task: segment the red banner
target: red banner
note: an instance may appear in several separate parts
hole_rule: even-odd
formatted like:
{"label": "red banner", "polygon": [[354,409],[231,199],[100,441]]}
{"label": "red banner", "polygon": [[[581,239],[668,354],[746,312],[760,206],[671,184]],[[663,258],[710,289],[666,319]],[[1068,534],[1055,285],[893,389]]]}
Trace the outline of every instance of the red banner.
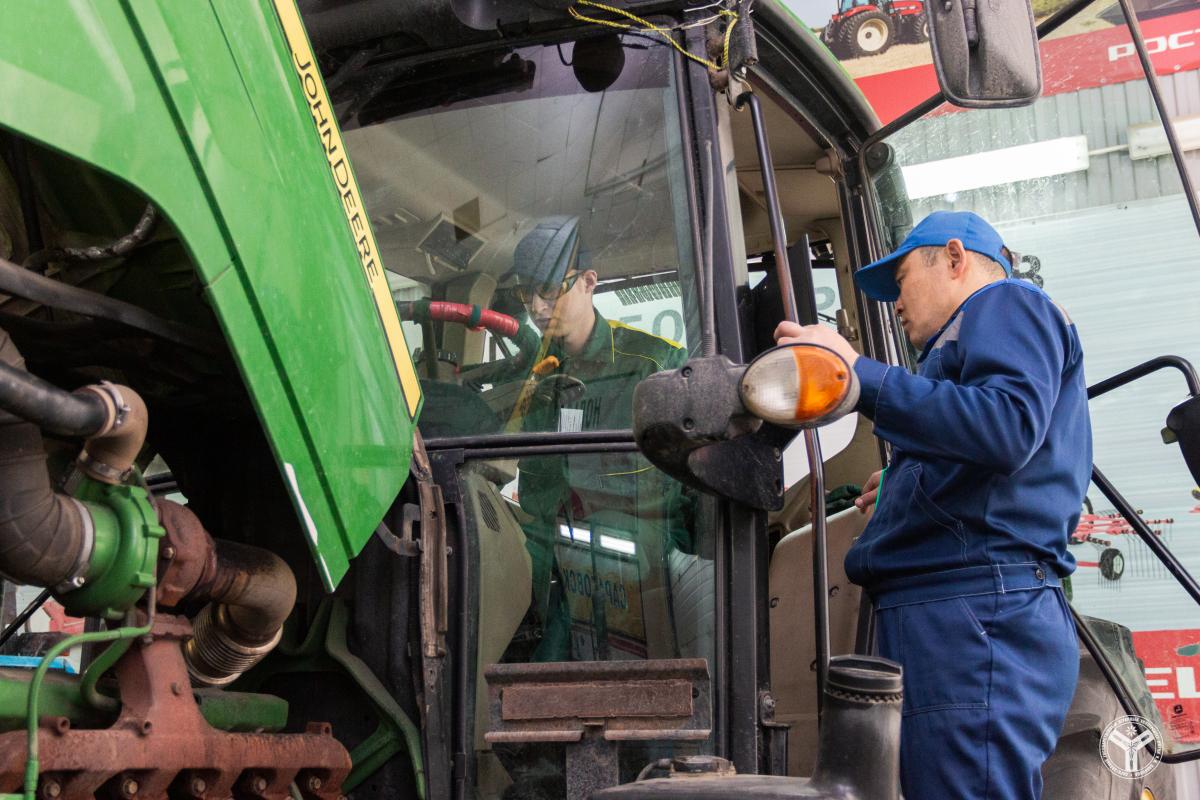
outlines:
{"label": "red banner", "polygon": [[[1121,25],[1044,41],[1041,46],[1044,81],[1043,97],[1099,86],[1141,79],[1144,74],[1127,28]],[[1200,68],[1200,9],[1144,20],[1141,27],[1156,75],[1164,75]],[[936,93],[938,86],[932,62],[903,69],[856,78],[856,82],[884,124]]]}
{"label": "red banner", "polygon": [[1192,742],[1200,741],[1200,688],[1197,673],[1200,668],[1200,629],[1185,630],[1149,631],[1132,632],[1135,651],[1144,664],[1146,680],[1163,720],[1172,736],[1178,741]]}

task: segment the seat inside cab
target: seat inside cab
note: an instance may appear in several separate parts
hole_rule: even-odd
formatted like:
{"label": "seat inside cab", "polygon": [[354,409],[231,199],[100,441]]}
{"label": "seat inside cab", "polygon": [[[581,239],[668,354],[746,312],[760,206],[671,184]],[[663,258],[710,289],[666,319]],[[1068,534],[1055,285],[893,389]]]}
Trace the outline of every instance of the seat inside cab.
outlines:
{"label": "seat inside cab", "polygon": [[[801,436],[785,452],[785,507],[768,519],[773,546],[769,570],[771,687],[776,699],[776,721],[789,725],[788,774],[811,775],[816,751],[817,712],[810,486]],[[839,328],[856,349],[862,350],[859,319],[837,181],[827,157],[829,145],[805,118],[803,111],[763,86],[755,86],[763,111],[790,252],[797,256],[807,235],[813,265],[819,323]],[[750,112],[729,110],[729,128],[734,156],[737,206],[730,214],[741,213],[749,284],[756,301],[757,349],[770,346],[769,333],[780,320],[777,285],[769,276],[774,260],[768,210]],[[828,569],[831,653],[852,653],[858,636],[861,590],[846,579],[842,561],[854,538],[860,535],[870,517],[851,507],[828,517]],[[826,491],[848,484],[861,485],[880,465],[880,453],[869,422],[854,415],[821,430]]]}

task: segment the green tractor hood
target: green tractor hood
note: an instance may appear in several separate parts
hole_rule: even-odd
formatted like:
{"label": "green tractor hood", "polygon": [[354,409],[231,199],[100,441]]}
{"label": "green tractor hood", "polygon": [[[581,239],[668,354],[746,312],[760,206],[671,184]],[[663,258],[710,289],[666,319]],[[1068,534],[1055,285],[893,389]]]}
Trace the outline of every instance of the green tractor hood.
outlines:
{"label": "green tractor hood", "polygon": [[0,125],[98,167],[137,188],[169,218],[188,248],[256,406],[327,589],[332,591],[369,538],[406,479],[421,395],[359,191],[293,0],[178,0],[99,0],[8,4],[0,31]]}

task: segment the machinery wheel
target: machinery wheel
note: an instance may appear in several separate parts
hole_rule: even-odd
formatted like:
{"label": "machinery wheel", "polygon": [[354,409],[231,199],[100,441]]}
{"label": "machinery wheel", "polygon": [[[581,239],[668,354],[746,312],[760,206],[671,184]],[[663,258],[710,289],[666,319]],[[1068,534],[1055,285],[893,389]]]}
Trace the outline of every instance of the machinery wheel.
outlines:
{"label": "machinery wheel", "polygon": [[892,21],[888,15],[878,11],[870,11],[857,14],[845,21],[838,33],[838,40],[849,56],[854,58],[879,54],[888,49],[893,42],[894,32]]}
{"label": "machinery wheel", "polygon": [[1171,765],[1160,763],[1150,774],[1139,780],[1127,780],[1119,777],[1104,765],[1099,750],[1101,731],[1108,722],[1127,713],[1090,653],[1081,649],[1079,677],[1071,706],[1055,749],[1042,768],[1043,785],[1042,800],[1141,800],[1143,788],[1148,789],[1155,800],[1176,797],[1174,776]]}
{"label": "machinery wheel", "polygon": [[1059,741],[1057,748],[1043,768],[1043,788],[1042,797],[1046,800],[1126,800],[1129,796],[1128,789],[1118,777],[1104,766],[1099,757],[1099,737],[1097,731],[1085,731]]}
{"label": "machinery wheel", "polygon": [[1124,557],[1121,551],[1115,548],[1110,547],[1102,551],[1099,563],[1099,568],[1103,577],[1110,581],[1115,581],[1120,579],[1123,573],[1125,566]]}
{"label": "machinery wheel", "polygon": [[928,19],[926,11],[921,13],[901,18],[899,25],[899,40],[904,43],[921,43],[929,40]]}
{"label": "machinery wheel", "polygon": [[844,27],[841,23],[831,20],[822,31],[821,39],[826,45],[834,56],[840,59],[848,57],[849,55],[841,40],[842,28]]}
{"label": "machinery wheel", "polygon": [[1132,781],[1118,777],[1103,765],[1098,756],[1099,738],[1095,731],[1088,733],[1081,733],[1059,742],[1058,748],[1043,768],[1043,800],[1131,800],[1145,796],[1141,790],[1148,789],[1156,800],[1175,797],[1175,783],[1171,765],[1159,764],[1155,770],[1140,780]]}

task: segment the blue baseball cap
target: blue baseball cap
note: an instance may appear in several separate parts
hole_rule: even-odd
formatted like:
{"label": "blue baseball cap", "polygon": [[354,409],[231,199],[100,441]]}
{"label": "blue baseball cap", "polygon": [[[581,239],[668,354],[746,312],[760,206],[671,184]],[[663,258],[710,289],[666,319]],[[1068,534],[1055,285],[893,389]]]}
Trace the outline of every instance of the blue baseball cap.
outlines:
{"label": "blue baseball cap", "polygon": [[578,217],[561,215],[543,218],[520,240],[514,251],[512,268],[501,277],[501,282],[514,281],[538,286],[555,284],[561,281],[572,268],[587,268],[588,256],[582,249]]}
{"label": "blue baseball cap", "polygon": [[965,211],[935,211],[926,216],[907,236],[896,250],[887,256],[857,270],[854,276],[858,287],[869,297],[879,301],[892,302],[898,298],[900,291],[895,279],[895,272],[901,260],[914,249],[929,246],[943,246],[953,239],[959,239],[965,249],[987,256],[1002,265],[1006,273],[1011,277],[1011,265],[1000,235],[987,221],[973,212]]}

